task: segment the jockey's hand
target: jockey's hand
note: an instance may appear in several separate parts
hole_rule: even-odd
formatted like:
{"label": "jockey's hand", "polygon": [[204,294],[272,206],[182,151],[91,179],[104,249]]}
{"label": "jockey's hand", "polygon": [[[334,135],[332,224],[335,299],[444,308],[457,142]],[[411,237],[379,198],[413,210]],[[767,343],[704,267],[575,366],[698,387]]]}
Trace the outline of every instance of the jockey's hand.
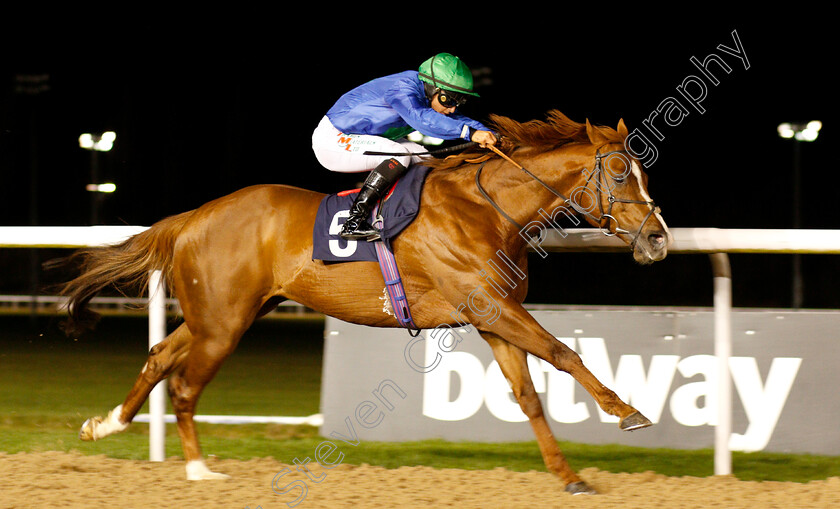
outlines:
{"label": "jockey's hand", "polygon": [[482,148],[486,148],[489,146],[494,146],[498,141],[494,133],[488,131],[478,130],[473,133],[471,137],[471,141],[478,143]]}

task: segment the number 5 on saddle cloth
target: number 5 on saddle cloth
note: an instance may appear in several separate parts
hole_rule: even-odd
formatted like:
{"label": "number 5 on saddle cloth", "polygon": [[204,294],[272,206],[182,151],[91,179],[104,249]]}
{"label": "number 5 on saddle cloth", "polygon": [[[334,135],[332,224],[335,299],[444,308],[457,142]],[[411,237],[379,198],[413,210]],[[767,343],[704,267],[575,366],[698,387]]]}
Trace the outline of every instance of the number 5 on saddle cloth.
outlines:
{"label": "number 5 on saddle cloth", "polygon": [[382,240],[374,242],[365,242],[342,239],[339,235],[343,222],[348,216],[358,189],[329,195],[323,199],[317,212],[313,232],[313,260],[320,260],[326,263],[337,263],[359,261],[375,261],[379,263],[393,310],[400,324],[411,331],[417,329],[413,322],[395,258],[392,251],[390,243],[400,232],[412,222],[419,210],[422,187],[430,168],[421,166],[412,166],[373,209],[370,222],[381,231]]}

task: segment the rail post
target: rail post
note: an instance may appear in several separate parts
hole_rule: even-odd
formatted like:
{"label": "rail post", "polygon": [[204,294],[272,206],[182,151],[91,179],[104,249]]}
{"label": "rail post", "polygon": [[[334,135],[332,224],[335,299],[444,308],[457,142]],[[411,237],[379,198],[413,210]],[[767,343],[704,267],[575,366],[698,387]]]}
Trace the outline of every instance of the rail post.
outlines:
{"label": "rail post", "polygon": [[729,359],[731,355],[731,309],[732,305],[731,286],[731,269],[727,253],[710,253],[713,276],[714,299],[714,351],[717,362],[717,423],[715,427],[715,438],[714,471],[715,475],[728,475],[732,473],[731,462],[731,451],[729,445],[732,429],[732,393],[731,376],[729,368]]}
{"label": "rail post", "polygon": [[[149,444],[149,461],[165,461],[165,422],[164,418],[166,409],[166,380],[161,380],[152,390],[149,396],[149,411],[150,415],[149,428],[150,439]],[[166,291],[161,270],[155,270],[151,272],[149,284],[149,349],[162,341],[166,336]]]}

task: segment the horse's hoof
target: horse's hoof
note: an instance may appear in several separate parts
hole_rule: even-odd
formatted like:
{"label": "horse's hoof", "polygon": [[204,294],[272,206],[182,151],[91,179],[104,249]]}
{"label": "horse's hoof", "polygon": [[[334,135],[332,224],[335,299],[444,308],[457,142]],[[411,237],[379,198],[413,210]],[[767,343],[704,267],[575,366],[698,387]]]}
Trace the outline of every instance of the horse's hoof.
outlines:
{"label": "horse's hoof", "polygon": [[619,425],[620,429],[626,431],[632,431],[648,427],[653,423],[639,412],[637,411],[623,418]]}
{"label": "horse's hoof", "polygon": [[193,481],[204,480],[217,480],[228,479],[231,477],[226,474],[214,472],[207,467],[203,460],[194,460],[188,462],[186,466],[186,474],[187,480]]}
{"label": "horse's hoof", "polygon": [[580,481],[567,484],[565,488],[565,491],[573,495],[593,495],[597,494],[597,491],[590,487],[583,481]]}
{"label": "horse's hoof", "polygon": [[122,405],[119,405],[109,412],[106,418],[99,417],[99,416],[88,419],[83,424],[79,434],[80,439],[84,441],[94,441],[124,430],[128,427],[128,424],[120,422],[120,418]]}
{"label": "horse's hoof", "polygon": [[193,481],[206,480],[219,480],[230,479],[230,476],[226,474],[215,472],[210,471],[198,475],[188,476],[187,480]]}
{"label": "horse's hoof", "polygon": [[96,426],[98,426],[102,421],[102,417],[93,417],[85,421],[82,426],[79,433],[79,438],[83,441],[95,441],[97,437],[96,436],[94,431]]}

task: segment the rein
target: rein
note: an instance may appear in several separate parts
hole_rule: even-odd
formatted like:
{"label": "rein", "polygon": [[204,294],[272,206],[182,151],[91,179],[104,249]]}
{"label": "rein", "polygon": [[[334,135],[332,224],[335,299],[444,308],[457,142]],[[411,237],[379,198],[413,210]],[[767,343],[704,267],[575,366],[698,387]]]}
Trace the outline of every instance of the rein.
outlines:
{"label": "rein", "polygon": [[[595,186],[606,190],[609,204],[605,213],[600,192],[597,192],[597,202],[601,215],[597,217],[552,187],[528,170],[495,147],[489,146],[491,150],[536,181],[556,196],[563,200],[564,205],[589,218],[598,224],[602,233],[607,236],[613,236],[619,234],[632,235],[632,240],[630,246],[632,250],[650,216],[659,210],[653,201],[633,200],[618,198],[614,196],[602,168],[602,159],[618,153],[627,153],[627,150],[616,150],[604,154],[600,154],[600,146],[596,151],[594,169],[587,179],[586,189],[594,176],[598,175]],[[614,203],[641,204],[647,204],[650,210],[635,233],[619,227],[619,221],[611,214]],[[475,183],[481,195],[505,218],[521,231],[523,227],[503,210],[489,195],[480,183],[480,176],[487,161],[483,161],[476,172]],[[610,221],[615,222],[615,232],[610,230]],[[585,166],[582,171],[586,172]]]}

